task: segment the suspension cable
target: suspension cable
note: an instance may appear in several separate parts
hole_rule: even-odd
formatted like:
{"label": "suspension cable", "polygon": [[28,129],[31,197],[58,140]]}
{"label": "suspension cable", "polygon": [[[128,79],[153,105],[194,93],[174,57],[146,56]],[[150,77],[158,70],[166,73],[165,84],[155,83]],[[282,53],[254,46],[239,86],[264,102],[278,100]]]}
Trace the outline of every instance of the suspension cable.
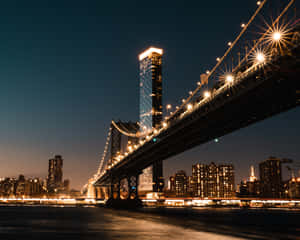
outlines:
{"label": "suspension cable", "polygon": [[[240,64],[242,64],[249,56],[257,47],[264,39],[267,34],[271,31],[275,24],[277,24],[280,19],[286,12],[291,6],[294,2],[296,0],[291,0],[283,10],[281,13],[272,24],[268,29],[260,38],[255,44],[252,48],[245,56],[241,61]],[[234,71],[236,70],[238,66],[233,70]]]}
{"label": "suspension cable", "polygon": [[106,157],[109,144],[111,136],[112,128],[111,126],[109,129],[109,131],[107,135],[106,141],[104,149],[99,165],[98,170],[96,176],[99,176],[100,175],[103,168],[105,157]]}
{"label": "suspension cable", "polygon": [[[222,62],[224,59],[229,53],[241,37],[255,18],[260,11],[263,7],[267,1],[268,0],[264,0],[259,6],[248,22],[234,41],[225,53],[220,59],[210,72],[208,73],[207,80],[208,82],[209,77],[214,73],[217,68]],[[196,94],[201,88],[203,85],[204,84],[200,84],[181,105],[169,118],[170,118],[173,116],[187,104]]]}
{"label": "suspension cable", "polygon": [[147,135],[147,132],[143,132],[139,131],[135,133],[130,133],[125,131],[119,127],[117,123],[115,123],[112,119],[112,122],[111,122],[114,127],[121,133],[124,135],[131,137],[139,138],[143,137]]}

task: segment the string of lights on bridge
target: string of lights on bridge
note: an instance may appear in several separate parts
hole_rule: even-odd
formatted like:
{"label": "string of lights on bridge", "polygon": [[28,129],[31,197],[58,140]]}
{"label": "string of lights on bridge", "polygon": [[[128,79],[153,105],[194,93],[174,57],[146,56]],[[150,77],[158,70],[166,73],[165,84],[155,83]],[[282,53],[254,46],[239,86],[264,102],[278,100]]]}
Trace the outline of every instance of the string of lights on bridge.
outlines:
{"label": "string of lights on bridge", "polygon": [[[182,103],[180,106],[176,106],[176,110],[168,115],[159,127],[157,127],[143,133],[128,133],[119,128],[117,124],[112,120],[112,125],[118,129],[122,134],[132,137],[138,137],[140,138],[139,142],[134,144],[128,141],[127,151],[123,154],[119,153],[104,167],[105,156],[106,157],[111,135],[112,127],[110,127],[105,146],[99,166],[97,174],[94,175],[93,179],[93,183],[121,161],[146,143],[150,141],[154,143],[157,141],[156,136],[167,129],[172,121],[176,121],[183,118],[210,101],[216,96],[228,88],[232,87],[250,73],[262,67],[271,60],[275,53],[272,53],[272,49],[277,49],[281,50],[282,47],[287,45],[287,37],[289,34],[289,30],[287,25],[280,26],[279,22],[282,17],[295,1],[296,0],[290,0],[286,6],[278,16],[256,42],[252,48],[232,71],[233,72],[226,72],[222,77],[224,80],[224,84],[214,92],[208,90],[204,91],[202,100],[197,103],[193,103],[191,102],[193,98],[200,90],[205,83],[205,82],[197,82],[197,87],[194,91],[190,91],[188,99],[182,99]],[[221,58],[217,57],[217,64],[213,67],[211,71],[207,70],[206,73],[206,84],[208,80],[220,65],[236,44],[268,0],[263,1],[257,1],[258,8],[247,23],[242,23],[241,26],[242,30],[233,42],[228,42],[228,48],[224,55]],[[253,64],[242,74],[235,74],[235,72],[243,62],[248,61],[248,57]],[[172,108],[171,104],[165,105],[168,113]],[[176,114],[181,110],[184,111],[175,119]],[[261,46],[267,46],[264,48]]]}

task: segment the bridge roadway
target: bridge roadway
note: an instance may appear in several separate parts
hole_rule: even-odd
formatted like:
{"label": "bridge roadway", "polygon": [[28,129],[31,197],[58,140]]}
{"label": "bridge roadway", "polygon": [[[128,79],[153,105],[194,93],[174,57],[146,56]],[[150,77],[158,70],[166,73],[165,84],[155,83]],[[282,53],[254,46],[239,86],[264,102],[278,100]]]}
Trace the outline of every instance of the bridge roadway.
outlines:
{"label": "bridge roadway", "polygon": [[212,140],[262,120],[300,105],[300,61],[299,56],[300,48],[298,44],[288,55],[278,57],[272,61],[249,72],[243,74],[235,79],[235,85],[222,87],[214,92],[213,91],[211,98],[201,102],[201,106],[196,109],[197,101],[193,103],[195,108],[191,113],[178,116],[178,119],[168,122],[168,127],[156,136],[156,143],[152,139],[127,156],[120,162],[107,171],[95,184],[95,186],[102,186],[111,183],[116,176],[118,179],[132,175],[136,175],[155,161],[159,160],[163,160],[192,148],[198,145],[206,143]]}

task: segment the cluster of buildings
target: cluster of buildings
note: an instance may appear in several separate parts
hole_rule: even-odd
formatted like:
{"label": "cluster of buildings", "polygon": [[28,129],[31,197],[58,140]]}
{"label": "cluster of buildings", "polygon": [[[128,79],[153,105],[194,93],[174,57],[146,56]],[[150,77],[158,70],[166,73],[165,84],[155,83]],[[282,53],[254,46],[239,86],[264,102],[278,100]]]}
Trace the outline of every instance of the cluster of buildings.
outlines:
{"label": "cluster of buildings", "polygon": [[187,176],[185,171],[181,170],[177,172],[174,176],[171,176],[168,185],[168,191],[166,191],[166,196],[173,197],[171,196],[182,197],[189,197],[212,198],[231,198],[235,196],[234,179],[234,169],[233,165],[227,165],[223,164],[221,165],[217,165],[214,163],[209,164],[197,164],[192,166],[192,176]]}
{"label": "cluster of buildings", "polygon": [[68,179],[63,181],[63,159],[60,155],[56,155],[51,159],[49,160],[48,175],[47,179],[33,178],[25,178],[24,175],[21,175],[17,178],[4,178],[0,179],[0,197],[14,198],[41,197],[47,196],[48,197],[55,197],[61,195],[65,195],[69,193],[69,187],[70,183]]}
{"label": "cluster of buildings", "polygon": [[166,191],[166,197],[188,197],[211,198],[232,198],[236,197],[243,198],[260,198],[269,199],[286,198],[295,199],[300,198],[300,177],[295,177],[293,171],[290,179],[283,181],[282,178],[282,165],[285,163],[291,163],[292,161],[288,159],[280,159],[273,157],[271,157],[259,164],[259,180],[255,175],[253,166],[251,166],[250,176],[248,180],[244,181],[237,185],[237,189],[235,189],[234,174],[234,168],[232,164],[225,165],[227,164],[216,165],[215,163],[207,164],[197,164],[192,166],[192,176],[187,176],[186,171],[181,170],[169,178],[168,187]]}
{"label": "cluster of buildings", "polygon": [[34,197],[38,197],[43,193],[45,192],[44,186],[44,182],[42,181],[38,178],[30,178],[26,179],[23,175],[21,175],[17,178],[1,178],[0,181],[0,197],[7,197],[7,198],[31,196]]}
{"label": "cluster of buildings", "polygon": [[273,157],[271,157],[264,161],[259,164],[259,179],[257,179],[254,173],[254,166],[251,167],[251,173],[249,178],[247,181],[243,181],[238,185],[237,192],[237,196],[241,197],[245,197],[274,198],[300,198],[300,177],[295,177],[293,170],[291,176],[289,180],[283,180],[282,175],[282,165],[286,163],[292,163],[292,161],[288,159],[280,159]]}

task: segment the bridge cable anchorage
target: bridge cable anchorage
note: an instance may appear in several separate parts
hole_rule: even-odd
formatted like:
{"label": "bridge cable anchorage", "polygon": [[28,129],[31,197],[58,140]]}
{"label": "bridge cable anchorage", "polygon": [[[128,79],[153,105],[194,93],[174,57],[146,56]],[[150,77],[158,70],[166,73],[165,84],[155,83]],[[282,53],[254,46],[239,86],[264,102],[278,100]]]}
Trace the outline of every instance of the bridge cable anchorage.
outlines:
{"label": "bridge cable anchorage", "polygon": [[[236,44],[238,41],[242,36],[249,26],[253,21],[257,15],[261,10],[267,1],[268,0],[264,0],[259,6],[248,22],[243,28],[239,35],[237,37],[230,45],[230,46],[225,53],[218,61],[217,63],[211,71],[209,71],[207,78],[208,79],[215,71],[223,61],[225,57],[229,54],[232,49]],[[200,84],[180,106],[170,117],[170,118],[176,114],[179,111],[185,107],[201,88],[204,84]]]}
{"label": "bridge cable anchorage", "polygon": [[[282,11],[280,14],[272,24],[267,30],[255,44],[252,48],[245,56],[241,61],[239,65],[241,65],[249,56],[257,47],[265,38],[266,35],[271,31],[275,24],[279,23],[278,22],[281,18],[291,6],[295,1],[296,0],[290,0],[290,1],[287,5]],[[234,72],[238,67],[238,66],[232,71]]]}

